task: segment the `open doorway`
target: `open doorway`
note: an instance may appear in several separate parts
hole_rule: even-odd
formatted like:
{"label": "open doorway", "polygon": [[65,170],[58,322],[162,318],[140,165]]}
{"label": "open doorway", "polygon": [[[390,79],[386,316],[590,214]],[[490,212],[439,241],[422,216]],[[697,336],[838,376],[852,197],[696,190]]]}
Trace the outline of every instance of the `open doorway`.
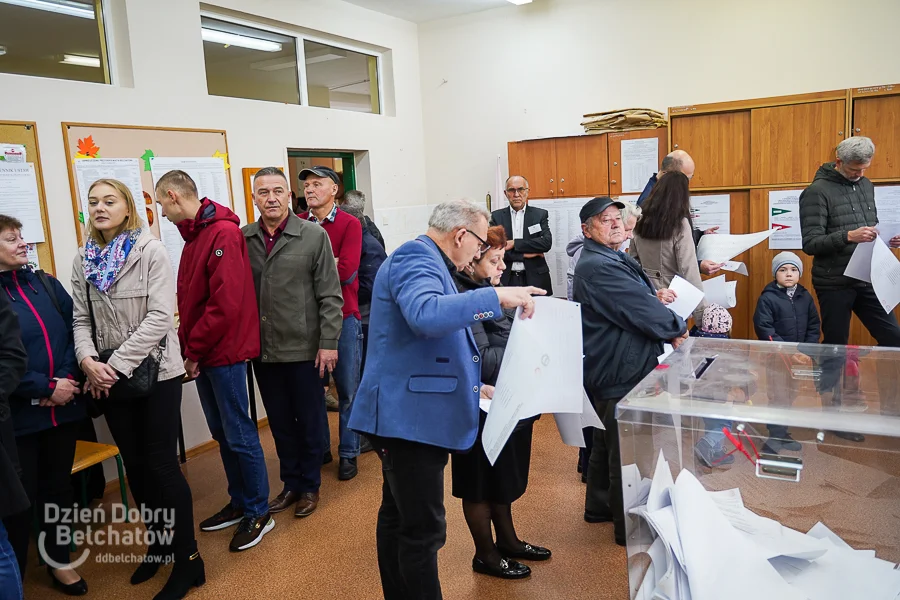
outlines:
{"label": "open doorway", "polygon": [[338,204],[342,202],[344,191],[357,189],[356,166],[353,152],[292,150],[288,149],[288,172],[291,188],[299,199],[301,209],[305,210],[305,202],[303,198],[303,188],[298,176],[303,169],[318,166],[324,166],[333,169],[341,178],[342,183],[339,187],[338,198]]}

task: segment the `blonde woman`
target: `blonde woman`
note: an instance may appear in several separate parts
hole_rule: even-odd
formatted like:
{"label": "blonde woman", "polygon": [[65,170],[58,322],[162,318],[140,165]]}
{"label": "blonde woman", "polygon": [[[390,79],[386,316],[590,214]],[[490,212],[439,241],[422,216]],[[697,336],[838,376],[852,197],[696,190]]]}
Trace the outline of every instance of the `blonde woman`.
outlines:
{"label": "blonde woman", "polygon": [[[197,551],[194,529],[191,491],[177,463],[176,448],[184,371],[177,334],[174,327],[175,287],[172,268],[164,245],[143,225],[130,191],[122,182],[112,179],[100,179],[89,188],[86,242],[75,261],[72,278],[74,301],[74,334],[76,359],[87,377],[86,389],[101,402],[111,432],[123,458],[135,502],[168,517],[146,524],[150,544],[146,557],[130,579],[133,586],[153,578],[162,563],[174,558],[174,569],[156,600],[181,599],[191,588],[205,583],[204,564]],[[131,376],[149,356],[159,361],[157,384],[143,397],[121,394],[112,386]],[[172,528],[171,538],[166,538],[166,530]],[[109,354],[105,362],[99,358]]]}

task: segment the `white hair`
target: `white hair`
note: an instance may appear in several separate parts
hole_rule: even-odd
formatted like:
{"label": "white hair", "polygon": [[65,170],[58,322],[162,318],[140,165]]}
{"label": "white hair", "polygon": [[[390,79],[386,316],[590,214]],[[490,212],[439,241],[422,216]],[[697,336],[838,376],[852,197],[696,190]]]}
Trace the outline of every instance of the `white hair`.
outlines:
{"label": "white hair", "polygon": [[449,233],[458,228],[470,229],[479,223],[482,218],[490,222],[491,213],[484,207],[469,199],[458,199],[443,202],[437,205],[434,209],[428,223],[428,227],[443,233]]}
{"label": "white hair", "polygon": [[630,218],[634,217],[636,221],[641,219],[642,213],[642,208],[630,202],[620,200],[626,207],[620,210],[623,222],[623,223],[627,223]]}
{"label": "white hair", "polygon": [[837,147],[836,152],[837,158],[844,163],[852,164],[867,163],[871,161],[875,152],[875,146],[870,138],[862,136],[854,136],[840,142]]}

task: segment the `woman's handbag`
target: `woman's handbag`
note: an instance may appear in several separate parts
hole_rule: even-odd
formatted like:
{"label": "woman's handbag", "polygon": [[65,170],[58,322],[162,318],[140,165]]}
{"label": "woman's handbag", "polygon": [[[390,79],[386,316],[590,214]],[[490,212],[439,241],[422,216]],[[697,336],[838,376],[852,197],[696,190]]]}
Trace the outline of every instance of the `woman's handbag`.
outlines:
{"label": "woman's handbag", "polygon": [[[108,393],[109,399],[113,401],[147,397],[152,393],[157,384],[159,372],[159,365],[162,359],[162,349],[166,347],[166,338],[164,337],[157,346],[155,350],[142,361],[138,367],[134,369],[130,377],[119,376],[119,380],[111,388]],[[96,324],[90,294],[91,283],[86,283],[87,300],[91,324],[92,338],[97,348]],[[116,349],[107,349],[99,353],[99,361],[106,364]]]}

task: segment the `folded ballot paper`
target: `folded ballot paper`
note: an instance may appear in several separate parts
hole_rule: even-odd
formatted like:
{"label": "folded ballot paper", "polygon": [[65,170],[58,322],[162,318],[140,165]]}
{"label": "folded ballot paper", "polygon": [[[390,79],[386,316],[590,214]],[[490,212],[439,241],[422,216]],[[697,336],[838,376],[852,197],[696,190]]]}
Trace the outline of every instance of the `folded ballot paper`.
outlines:
{"label": "folded ballot paper", "polygon": [[820,521],[807,534],[785,527],[776,521],[759,516],[745,507],[739,489],[708,492],[691,472],[684,470],[673,480],[669,464],[661,451],[645,503],[631,508],[629,513],[645,520],[654,535],[646,550],[651,562],[638,588],[637,599],[694,600],[757,600],[761,598],[784,600],[896,600],[900,595],[900,570],[894,569],[894,564],[877,558],[872,550],[855,550]]}

